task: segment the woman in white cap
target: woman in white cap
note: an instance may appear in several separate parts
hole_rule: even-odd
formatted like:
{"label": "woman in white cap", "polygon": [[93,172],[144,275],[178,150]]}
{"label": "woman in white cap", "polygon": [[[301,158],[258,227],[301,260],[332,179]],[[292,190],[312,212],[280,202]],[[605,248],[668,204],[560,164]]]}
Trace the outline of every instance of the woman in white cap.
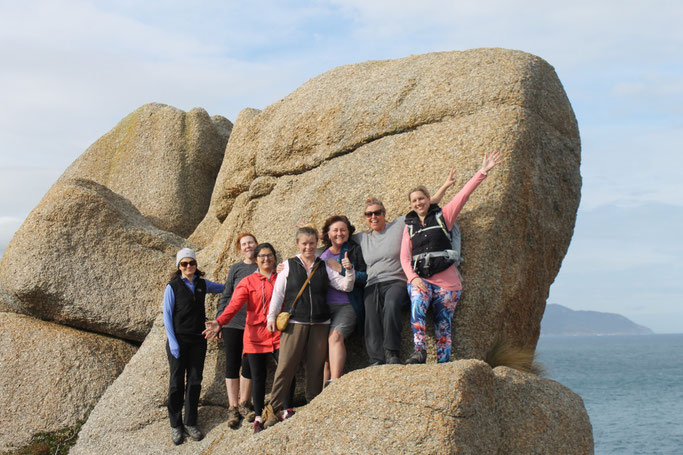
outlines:
{"label": "woman in white cap", "polygon": [[[207,293],[217,294],[223,291],[225,285],[200,278],[204,273],[198,270],[195,251],[189,248],[183,248],[176,254],[176,269],[164,291],[163,306],[163,318],[167,339],[166,348],[170,371],[168,407],[173,442],[177,445],[183,443],[185,431],[193,440],[200,440],[204,437],[197,425],[197,414],[207,342],[202,334],[206,321],[204,301]],[[185,407],[184,426],[182,416],[183,402]]]}

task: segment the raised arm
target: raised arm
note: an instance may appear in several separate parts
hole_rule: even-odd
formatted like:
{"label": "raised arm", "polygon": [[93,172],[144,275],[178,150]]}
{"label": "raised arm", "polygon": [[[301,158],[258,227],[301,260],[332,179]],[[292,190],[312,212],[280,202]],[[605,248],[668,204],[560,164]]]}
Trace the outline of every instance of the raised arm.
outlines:
{"label": "raised arm", "polygon": [[478,171],[453,198],[453,199],[442,207],[445,222],[448,229],[452,229],[453,224],[455,220],[472,193],[477,187],[487,176],[487,172],[500,163],[501,156],[499,151],[495,150],[491,155],[485,154],[481,167]]}
{"label": "raised arm", "polygon": [[454,185],[455,181],[455,176],[456,168],[452,168],[449,172],[446,179],[442,185],[431,198],[430,203],[433,204],[439,204],[448,189],[449,188]]}
{"label": "raised arm", "polygon": [[480,170],[485,176],[489,170],[490,170],[501,162],[501,155],[499,151],[495,150],[490,156],[486,152]]}

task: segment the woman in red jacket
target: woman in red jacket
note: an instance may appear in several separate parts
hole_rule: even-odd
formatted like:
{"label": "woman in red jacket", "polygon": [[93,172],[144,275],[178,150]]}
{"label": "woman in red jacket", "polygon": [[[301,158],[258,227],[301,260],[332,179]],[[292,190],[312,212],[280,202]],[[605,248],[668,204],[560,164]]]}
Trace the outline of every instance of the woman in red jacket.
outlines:
{"label": "woman in red jacket", "polygon": [[277,362],[278,352],[280,345],[280,331],[271,332],[266,328],[268,311],[275,281],[277,274],[274,269],[276,262],[276,254],[274,248],[268,243],[258,244],[254,252],[257,265],[257,271],[242,279],[236,288],[229,303],[221,315],[214,321],[206,322],[207,327],[203,333],[207,339],[216,337],[222,326],[228,324],[238,311],[246,304],[247,310],[243,344],[244,353],[246,353],[252,376],[252,399],[256,416],[254,423],[254,433],[259,432],[263,428],[260,416],[264,406],[267,358],[273,356]]}

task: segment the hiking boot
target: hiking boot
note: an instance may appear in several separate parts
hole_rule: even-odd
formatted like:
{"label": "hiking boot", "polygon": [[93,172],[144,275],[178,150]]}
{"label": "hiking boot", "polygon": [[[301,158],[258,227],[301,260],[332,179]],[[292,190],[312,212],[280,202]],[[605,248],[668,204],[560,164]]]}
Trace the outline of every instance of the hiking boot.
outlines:
{"label": "hiking boot", "polygon": [[172,440],[175,445],[179,445],[183,443],[184,439],[183,426],[178,426],[180,427],[172,427],[172,435],[171,433]]}
{"label": "hiking boot", "polygon": [[201,441],[199,440],[203,439],[203,435],[197,426],[185,426],[185,431],[190,437],[196,441]]}
{"label": "hiking boot", "polygon": [[234,429],[235,428],[239,425],[241,418],[240,412],[239,412],[237,407],[229,407],[228,412],[228,416],[227,423],[229,427]]}
{"label": "hiking boot", "polygon": [[426,350],[422,349],[417,349],[412,353],[406,361],[406,364],[422,364],[426,363],[427,353],[426,355]]}
{"label": "hiking boot", "polygon": [[269,403],[264,409],[262,414],[263,424],[263,428],[269,428],[282,420],[278,416],[278,414]]}
{"label": "hiking boot", "polygon": [[253,423],[253,434],[258,433],[264,429],[262,422],[258,420],[255,420]]}
{"label": "hiking boot", "polygon": [[291,417],[295,414],[295,411],[292,409],[294,408],[287,408],[283,413],[282,420],[285,420]]}
{"label": "hiking boot", "polygon": [[369,367],[373,367],[383,365],[384,363],[383,361],[377,360],[378,361],[373,361],[369,366]]}
{"label": "hiking boot", "polygon": [[386,349],[385,351],[385,355],[386,363],[389,364],[401,364],[401,362],[399,356],[399,351],[395,350],[390,350]]}
{"label": "hiking boot", "polygon": [[244,402],[239,404],[238,409],[241,416],[249,422],[253,422],[256,416],[256,414],[250,402]]}

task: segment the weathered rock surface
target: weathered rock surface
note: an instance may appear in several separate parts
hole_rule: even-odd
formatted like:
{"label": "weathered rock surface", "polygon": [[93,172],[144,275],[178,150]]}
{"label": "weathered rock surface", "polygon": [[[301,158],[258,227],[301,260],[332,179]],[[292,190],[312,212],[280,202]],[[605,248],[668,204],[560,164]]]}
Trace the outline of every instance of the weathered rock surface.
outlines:
{"label": "weathered rock surface", "polygon": [[[174,450],[180,453],[227,454],[252,453],[468,453],[476,454],[501,453],[592,454],[592,431],[582,400],[571,391],[553,381],[501,367],[494,370],[479,360],[464,360],[441,365],[407,366],[384,366],[354,371],[334,383],[308,405],[299,409],[293,418],[257,435],[252,435],[251,424],[234,430],[228,428],[222,410],[209,402],[200,408],[200,423],[207,436],[200,442],[189,441]],[[149,348],[155,351],[161,368],[163,340],[153,329],[154,347],[146,342],[121,376],[107,391],[81,432],[73,454],[110,453],[165,453],[173,449],[166,412],[161,399],[155,398],[153,406],[147,396],[150,387],[158,397],[165,385],[162,377],[147,364],[137,373],[139,355]]]}
{"label": "weathered rock surface", "polygon": [[187,238],[204,217],[209,205],[210,197],[233,124],[223,116],[210,117],[204,109],[196,108],[186,112],[167,105],[153,103],[142,106],[124,118],[119,124],[89,147],[63,174],[62,179],[82,178],[92,180],[129,199],[143,215],[149,218],[155,226]]}
{"label": "weathered rock surface", "polygon": [[[170,428],[166,404],[168,389],[168,365],[165,348],[166,343],[162,319],[159,315],[142,345],[113,384],[108,388],[82,428],[76,445],[70,453],[76,454],[123,453],[168,453],[174,446],[170,437]],[[194,454],[207,447],[218,433],[218,425],[225,425],[226,415],[226,398],[223,363],[218,363],[224,356],[216,356],[216,343],[209,343],[210,350],[204,370],[203,390],[200,399],[199,420],[200,428],[208,434],[202,442],[188,441],[177,449],[177,453]]]}
{"label": "weathered rock surface", "polygon": [[237,260],[231,244],[240,231],[252,231],[260,241],[271,241],[285,257],[294,254],[293,231],[299,219],[309,220],[319,225],[332,214],[347,214],[358,228],[364,228],[363,203],[370,194],[383,199],[390,220],[409,211],[406,190],[421,182],[436,190],[452,165],[458,168],[457,186],[446,195],[445,202],[477,171],[484,153],[499,148],[505,159],[475,191],[458,219],[464,238],[464,292],[454,319],[456,357],[482,358],[499,334],[514,345],[535,347],[548,290],[559,269],[572,235],[580,194],[580,142],[576,120],[563,89],[552,67],[540,58],[522,52],[498,49],[427,54],[395,60],[368,62],[336,68],[308,81],[294,92],[260,112],[249,110],[237,118],[207,216],[190,238],[205,245],[206,264],[216,264],[215,276],[223,276],[231,262]]}
{"label": "weathered rock surface", "polygon": [[493,370],[495,375],[495,394],[497,418],[501,429],[501,445],[497,453],[514,454],[589,454],[593,453],[593,445],[592,428],[581,397],[555,381],[540,378],[505,367],[498,367]]}
{"label": "weathered rock surface", "polygon": [[12,307],[18,306],[17,305],[13,298],[10,294],[6,292],[4,288],[0,284],[0,313],[6,312],[10,312]]}
{"label": "weathered rock surface", "polygon": [[505,368],[494,370],[481,361],[463,360],[440,365],[412,366],[385,366],[355,371],[337,381],[291,419],[236,446],[230,444],[230,431],[225,429],[224,437],[216,439],[207,454],[247,453],[440,453],[495,454],[500,453],[593,454],[592,429],[581,398],[556,382]]}
{"label": "weathered rock surface", "polygon": [[85,332],[21,315],[0,312],[0,407],[0,451],[26,444],[34,433],[41,431],[53,431],[75,424],[93,406],[110,383],[114,380],[137,349],[134,345],[112,338]]}
{"label": "weathered rock surface", "polygon": [[142,341],[160,310],[164,287],[173,269],[175,252],[187,244],[185,239],[152,226],[148,219],[142,216],[129,201],[97,183],[82,179],[70,180],[62,179],[56,183],[24,222],[7,247],[0,263],[0,284],[13,298],[9,303],[12,311],[130,340]]}

